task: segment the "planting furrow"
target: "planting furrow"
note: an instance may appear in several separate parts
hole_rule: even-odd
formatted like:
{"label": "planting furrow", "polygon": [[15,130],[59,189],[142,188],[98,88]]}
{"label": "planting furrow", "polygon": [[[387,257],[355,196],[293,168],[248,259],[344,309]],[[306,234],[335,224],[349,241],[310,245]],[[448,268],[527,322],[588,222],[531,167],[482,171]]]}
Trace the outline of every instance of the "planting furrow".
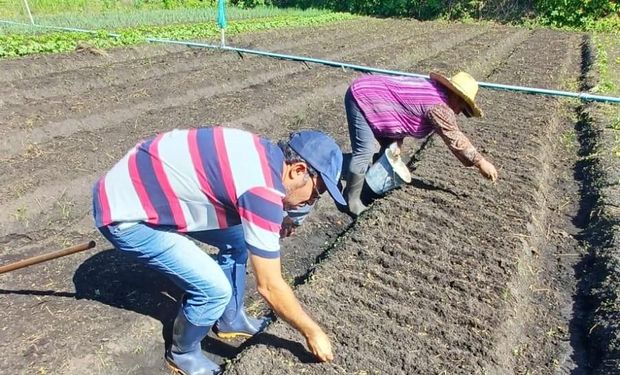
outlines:
{"label": "planting furrow", "polygon": [[[567,156],[561,137],[569,130],[565,111],[569,103],[546,98],[534,98],[530,96],[522,96],[504,106],[522,106],[527,108],[530,101],[540,102],[544,110],[527,112],[520,115],[520,124],[526,129],[531,127],[540,128],[540,135],[531,141],[534,145],[541,143],[547,145],[541,149],[522,152],[520,162],[508,158],[506,163],[519,179],[538,188],[529,198],[539,203],[522,216],[527,220],[521,223],[521,233],[528,234],[522,238],[524,252],[518,253],[519,267],[527,267],[527,271],[510,281],[512,292],[515,297],[511,311],[499,330],[498,351],[502,351],[516,372],[533,371],[537,372],[558,371],[559,358],[565,356],[566,348],[561,344],[566,338],[570,329],[565,313],[567,301],[572,302],[575,269],[562,269],[564,252],[573,255],[584,250],[576,248],[562,249],[562,240],[554,240],[553,232],[565,230],[557,227],[558,223],[572,221],[552,208],[558,204],[566,205],[566,192],[557,192],[556,184],[567,186],[576,182],[563,183],[562,178],[573,173],[565,166],[558,166],[557,162]],[[578,77],[581,63],[579,53],[581,39],[579,35],[540,30],[533,37],[513,59],[506,61],[511,67],[512,73],[507,69],[497,73],[496,79],[515,84],[560,89],[572,84]],[[524,143],[519,129],[513,129],[512,141],[502,143],[503,150],[498,147],[499,153],[517,149]],[[520,359],[509,355],[516,347],[520,351]],[[529,59],[518,58],[519,54],[536,55]],[[542,331],[549,333],[542,340],[540,336]],[[519,230],[513,226],[511,233]],[[544,54],[534,53],[544,50]]]}

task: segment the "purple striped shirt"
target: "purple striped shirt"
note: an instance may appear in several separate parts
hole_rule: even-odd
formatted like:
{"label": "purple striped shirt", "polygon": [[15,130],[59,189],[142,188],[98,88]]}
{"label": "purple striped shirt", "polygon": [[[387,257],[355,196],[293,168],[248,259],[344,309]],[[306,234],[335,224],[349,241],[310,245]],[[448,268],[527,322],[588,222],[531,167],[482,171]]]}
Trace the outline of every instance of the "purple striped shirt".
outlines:
{"label": "purple striped shirt", "polygon": [[427,111],[437,104],[447,104],[447,94],[440,84],[425,79],[409,77],[396,77],[380,75],[364,75],[354,80],[350,87],[352,94],[373,132],[378,138],[387,138],[398,139],[408,136],[416,138],[424,138],[433,132],[435,128],[427,116]]}

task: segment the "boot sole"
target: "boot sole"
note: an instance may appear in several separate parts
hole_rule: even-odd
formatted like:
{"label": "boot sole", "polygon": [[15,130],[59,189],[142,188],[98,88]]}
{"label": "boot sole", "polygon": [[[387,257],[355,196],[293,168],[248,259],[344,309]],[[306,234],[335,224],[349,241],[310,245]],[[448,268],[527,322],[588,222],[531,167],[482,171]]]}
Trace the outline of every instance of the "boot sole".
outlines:
{"label": "boot sole", "polygon": [[[165,358],[165,363],[167,368],[175,375],[190,375],[181,369],[177,366],[170,360],[167,358]],[[221,369],[213,373],[217,374],[221,374],[222,370]]]}
{"label": "boot sole", "polygon": [[173,363],[166,358],[166,362],[165,360],[166,365],[171,372],[175,375],[189,375],[179,368]]}
{"label": "boot sole", "polygon": [[223,333],[225,332],[218,332],[217,331],[216,336],[222,339],[234,339],[239,337],[246,338],[252,337],[253,335],[245,333],[239,332]]}

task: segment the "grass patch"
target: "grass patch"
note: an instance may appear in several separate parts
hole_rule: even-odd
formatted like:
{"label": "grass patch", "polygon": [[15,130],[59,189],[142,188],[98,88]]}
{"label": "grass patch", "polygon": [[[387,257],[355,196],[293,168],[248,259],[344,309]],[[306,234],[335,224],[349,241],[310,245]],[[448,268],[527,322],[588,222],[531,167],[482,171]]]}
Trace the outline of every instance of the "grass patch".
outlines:
{"label": "grass patch", "polygon": [[[613,96],[620,96],[620,30],[618,34],[593,32],[593,41],[596,47],[596,58],[594,67],[598,73],[599,79],[599,84],[592,90],[600,93]],[[612,132],[613,145],[611,150],[604,150],[619,158],[620,158],[620,104],[607,104],[601,106],[601,113],[606,119],[607,127],[606,131]]]}
{"label": "grass patch", "polygon": [[[213,7],[204,8],[152,9],[131,8],[123,9],[112,9],[99,11],[87,10],[82,12],[40,13],[32,13],[36,24],[48,26],[58,26],[91,29],[105,29],[112,30],[131,27],[150,25],[183,24],[193,23],[216,22],[217,9]],[[233,7],[228,8],[226,12],[227,20],[232,21],[263,18],[292,17],[300,16],[309,17],[314,17],[332,13],[324,10],[312,9],[303,10],[290,8],[262,7],[244,9]],[[42,29],[36,29],[25,27],[12,27],[8,31],[26,33],[40,33]],[[6,17],[0,17],[5,20],[29,23],[29,18],[23,14]]]}
{"label": "grass patch", "polygon": [[612,122],[610,126],[611,129],[618,131],[620,131],[620,112],[618,112],[616,117]]}
{"label": "grass patch", "polygon": [[620,35],[620,15],[613,14],[604,18],[596,19],[589,19],[579,26],[573,26],[551,22],[543,16],[537,16],[530,18],[523,18],[511,21],[510,24],[517,26],[524,26],[530,28],[548,28],[568,31],[591,32],[605,33],[617,35]]}
{"label": "grass patch", "polygon": [[576,146],[577,142],[577,137],[576,133],[574,129],[569,129],[563,133],[561,137],[563,146],[568,150],[574,150]]}
{"label": "grass patch", "polygon": [[612,39],[602,38],[598,33],[594,33],[594,41],[597,53],[595,65],[599,75],[599,82],[597,86],[592,89],[593,92],[607,94],[617,92],[617,88],[614,83],[610,74],[608,50],[611,48]]}
{"label": "grass patch", "polygon": [[616,14],[597,20],[591,21],[584,26],[585,31],[610,33],[613,34],[620,35],[620,15]]}
{"label": "grass patch", "polygon": [[[167,38],[178,40],[197,40],[217,37],[219,33],[215,22],[208,23],[160,25],[139,26],[112,30],[116,33],[121,35],[117,38],[108,37],[107,30],[94,34],[74,32],[30,33],[8,33],[0,34],[0,58],[9,58],[38,53],[49,53],[68,52],[74,50],[79,42],[85,42],[94,47],[102,49],[119,46],[124,46],[145,43],[145,37]],[[286,27],[306,27],[329,23],[357,17],[346,13],[333,13],[323,12],[312,16],[302,15],[286,15],[265,18],[241,20],[234,22],[230,22],[226,31],[227,35]]]}
{"label": "grass patch", "polygon": [[[30,9],[33,15],[51,15],[64,13],[85,14],[90,14],[101,13],[111,11],[122,11],[164,9],[171,10],[182,8],[190,8],[194,9],[207,8],[212,8],[216,6],[217,0],[27,0]],[[2,0],[0,3],[0,17],[5,18],[10,18],[26,16],[26,9],[24,4],[24,0]]]}
{"label": "grass patch", "polygon": [[612,119],[610,123],[609,127],[614,133],[614,148],[612,152],[616,157],[620,158],[620,108],[615,107],[612,111]]}

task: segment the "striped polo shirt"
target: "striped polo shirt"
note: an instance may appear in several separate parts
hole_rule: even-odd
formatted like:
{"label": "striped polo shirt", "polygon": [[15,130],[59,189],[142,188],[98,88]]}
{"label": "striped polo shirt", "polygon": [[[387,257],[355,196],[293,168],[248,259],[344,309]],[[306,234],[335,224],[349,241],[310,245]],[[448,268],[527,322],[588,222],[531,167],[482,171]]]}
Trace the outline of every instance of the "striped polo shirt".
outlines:
{"label": "striped polo shirt", "polygon": [[397,77],[381,75],[363,75],[353,81],[350,87],[352,95],[375,135],[379,138],[386,138],[397,139],[409,136],[416,138],[423,138],[434,132],[434,127],[426,116],[429,109],[438,104],[447,104],[447,94],[441,85],[432,81],[420,78],[408,77]]}
{"label": "striped polo shirt", "polygon": [[145,222],[153,225],[171,227],[180,232],[190,232],[225,228],[242,223],[247,245],[251,252],[262,257],[275,258],[279,256],[279,232],[283,216],[283,199],[285,191],[282,181],[284,155],[278,146],[267,140],[245,131],[229,128],[216,127],[184,130],[173,130],[140,142],[101,178],[95,184],[93,190],[94,216],[97,227],[126,222]]}

